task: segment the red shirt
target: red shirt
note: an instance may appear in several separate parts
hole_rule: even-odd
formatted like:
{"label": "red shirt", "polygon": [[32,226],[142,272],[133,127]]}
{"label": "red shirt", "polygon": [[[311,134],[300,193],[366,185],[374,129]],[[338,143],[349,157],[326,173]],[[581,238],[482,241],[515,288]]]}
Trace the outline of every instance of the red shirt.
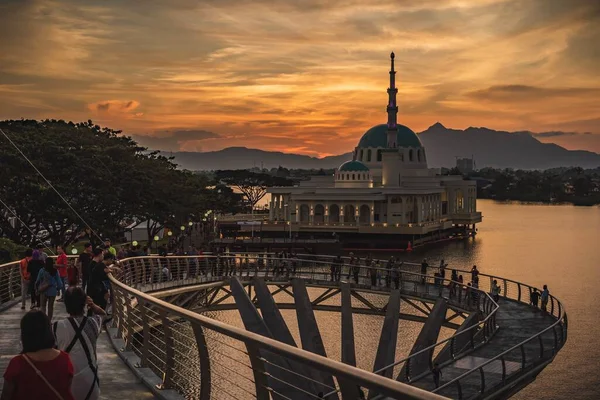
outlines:
{"label": "red shirt", "polygon": [[[11,400],[52,399],[57,397],[52,391],[36,373],[29,363],[24,359],[21,354],[11,359],[4,375],[4,379],[15,385],[15,393]],[[56,391],[66,400],[74,400],[70,386],[74,371],[72,363],[68,354],[62,351],[61,354],[52,360],[46,361],[35,361],[30,359],[38,370],[43,374],[47,381],[51,383]]]}
{"label": "red shirt", "polygon": [[56,268],[59,273],[59,276],[62,278],[67,277],[67,264],[68,262],[66,254],[63,253],[58,256],[56,262]]}

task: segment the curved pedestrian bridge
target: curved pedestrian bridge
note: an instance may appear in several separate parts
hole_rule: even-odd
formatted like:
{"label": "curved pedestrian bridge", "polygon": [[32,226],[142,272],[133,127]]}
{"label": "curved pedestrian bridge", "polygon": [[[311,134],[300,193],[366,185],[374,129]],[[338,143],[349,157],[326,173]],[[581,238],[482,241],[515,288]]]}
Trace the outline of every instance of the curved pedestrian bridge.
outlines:
{"label": "curved pedestrian bridge", "polygon": [[[430,268],[427,275],[420,275],[418,265],[405,263],[392,270],[350,266],[335,264],[329,256],[300,255],[292,259],[280,259],[271,253],[258,256],[245,255],[170,257],[149,256],[122,260],[123,274],[111,278],[115,300],[113,322],[106,337],[133,372],[117,370],[121,380],[134,376],[146,383],[144,388],[132,378],[131,396],[116,395],[111,397],[149,396],[148,388],[163,398],[238,399],[307,399],[323,397],[329,399],[369,399],[506,398],[528,384],[552,361],[567,339],[567,318],[563,305],[551,295],[546,314],[529,305],[530,285],[479,273],[480,288],[467,295],[465,286],[433,277],[438,268]],[[2,303],[9,306],[20,293],[17,264],[0,266]],[[369,329],[374,363],[368,370],[357,368],[356,332]],[[324,343],[323,337],[331,328],[319,325],[317,315],[322,312],[338,313],[341,327],[337,343]],[[18,347],[18,321],[15,329],[1,331],[2,343],[14,343],[8,353],[3,347],[2,359],[7,362]],[[216,312],[236,309],[244,328],[227,324],[211,317]],[[421,326],[415,337],[398,337],[397,332],[403,321],[417,321]],[[356,314],[376,315],[383,321],[382,328],[354,324]],[[495,278],[501,286],[501,295],[497,304],[488,293]],[[406,342],[411,350],[405,354],[396,354],[398,342]],[[17,320],[20,310],[13,308],[1,317]],[[327,357],[326,348],[339,347],[339,358]],[[117,357],[109,352],[99,354],[101,374],[104,360]],[[102,389],[105,396],[110,387],[110,378],[103,380]],[[465,277],[470,276],[468,271],[458,271]],[[295,319],[288,316],[295,309]]]}

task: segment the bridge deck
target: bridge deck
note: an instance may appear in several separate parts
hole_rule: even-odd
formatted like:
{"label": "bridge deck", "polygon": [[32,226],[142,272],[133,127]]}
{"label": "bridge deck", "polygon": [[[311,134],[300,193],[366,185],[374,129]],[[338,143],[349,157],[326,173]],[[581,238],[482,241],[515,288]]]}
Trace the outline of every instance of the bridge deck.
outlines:
{"label": "bridge deck", "polygon": [[[499,302],[499,308],[496,319],[499,328],[491,340],[485,345],[449,365],[442,368],[442,376],[440,380],[440,386],[447,382],[484,363],[492,358],[540,332],[555,322],[554,318],[523,303],[501,298]],[[502,383],[502,365],[500,361],[496,361],[484,367],[486,391]],[[460,381],[463,395],[471,395],[479,389],[481,384],[481,375],[476,371]],[[519,371],[523,354],[517,349],[506,356],[505,365],[507,378],[513,373]],[[528,363],[538,358],[540,353],[540,344],[538,339],[528,343],[525,347],[525,355]],[[429,375],[411,384],[431,392],[435,388],[432,376]],[[439,394],[453,398],[458,398],[458,391],[457,386],[441,389]],[[544,347],[546,352],[552,348],[554,339],[551,330],[543,336]]]}
{"label": "bridge deck", "polygon": [[[130,399],[134,400],[153,399],[153,395],[134,375],[115,352],[104,330],[97,341],[97,352],[99,367],[99,374],[101,385],[101,399]],[[0,319],[2,326],[0,333],[0,371],[4,372],[10,360],[17,355],[21,348],[20,337],[20,320],[26,311],[20,309],[20,303],[0,313]],[[56,303],[54,320],[66,317],[66,312],[62,303]],[[0,378],[0,392],[5,382]]]}

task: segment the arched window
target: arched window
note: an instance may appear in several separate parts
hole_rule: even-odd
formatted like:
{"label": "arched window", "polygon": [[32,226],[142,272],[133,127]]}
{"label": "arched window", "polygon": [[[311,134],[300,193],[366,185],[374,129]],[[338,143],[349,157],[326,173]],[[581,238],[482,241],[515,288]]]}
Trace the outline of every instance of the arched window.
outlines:
{"label": "arched window", "polygon": [[413,160],[413,151],[411,148],[409,151],[409,161],[412,162]]}
{"label": "arched window", "polygon": [[377,160],[378,162],[382,161],[382,150],[380,149],[378,150],[377,151]]}
{"label": "arched window", "polygon": [[367,162],[371,162],[371,149],[368,149],[367,154]]}
{"label": "arched window", "polygon": [[355,174],[352,174],[352,180],[353,180],[357,179],[355,178]]}
{"label": "arched window", "polygon": [[365,160],[363,160],[364,156],[364,151],[365,150],[361,149],[360,154],[360,159],[358,160],[363,161]]}
{"label": "arched window", "polygon": [[421,149],[417,150],[417,158],[418,162],[421,162],[421,150],[419,150]]}

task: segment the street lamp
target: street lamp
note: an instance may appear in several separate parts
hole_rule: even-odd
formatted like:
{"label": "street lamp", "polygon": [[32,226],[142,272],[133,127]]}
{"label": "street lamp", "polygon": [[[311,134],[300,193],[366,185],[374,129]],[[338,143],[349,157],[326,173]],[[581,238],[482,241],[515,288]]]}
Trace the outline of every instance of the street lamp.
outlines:
{"label": "street lamp", "polygon": [[72,254],[75,255],[79,252],[78,251],[76,248],[73,248],[71,251]]}
{"label": "street lamp", "polygon": [[167,234],[169,237],[173,235],[173,233],[170,229],[167,233]]}

